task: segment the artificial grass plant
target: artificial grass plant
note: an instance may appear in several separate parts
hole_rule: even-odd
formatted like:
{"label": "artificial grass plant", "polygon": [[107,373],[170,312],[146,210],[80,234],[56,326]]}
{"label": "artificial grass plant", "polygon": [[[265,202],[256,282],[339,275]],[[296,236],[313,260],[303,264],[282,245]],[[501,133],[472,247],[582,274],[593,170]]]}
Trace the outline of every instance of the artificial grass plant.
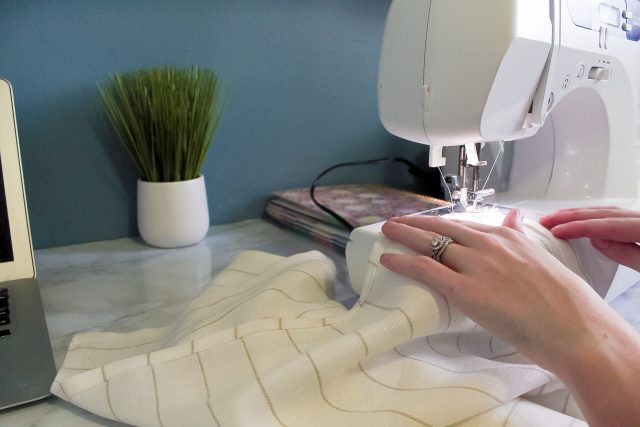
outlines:
{"label": "artificial grass plant", "polygon": [[222,88],[221,81],[214,71],[195,67],[181,69],[169,66],[116,74],[98,87],[107,114],[135,165],[140,179],[151,182],[167,182],[191,180],[199,177],[204,160],[220,121],[226,99],[226,93]]}

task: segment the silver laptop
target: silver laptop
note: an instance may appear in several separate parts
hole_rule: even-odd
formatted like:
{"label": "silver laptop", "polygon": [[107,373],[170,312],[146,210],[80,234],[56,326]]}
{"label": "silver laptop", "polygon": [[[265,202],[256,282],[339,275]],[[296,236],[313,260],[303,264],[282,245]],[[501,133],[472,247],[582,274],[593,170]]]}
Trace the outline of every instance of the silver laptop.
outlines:
{"label": "silver laptop", "polygon": [[38,286],[35,277],[35,268],[27,212],[11,87],[7,81],[0,79],[0,410],[48,396],[55,373],[55,367]]}

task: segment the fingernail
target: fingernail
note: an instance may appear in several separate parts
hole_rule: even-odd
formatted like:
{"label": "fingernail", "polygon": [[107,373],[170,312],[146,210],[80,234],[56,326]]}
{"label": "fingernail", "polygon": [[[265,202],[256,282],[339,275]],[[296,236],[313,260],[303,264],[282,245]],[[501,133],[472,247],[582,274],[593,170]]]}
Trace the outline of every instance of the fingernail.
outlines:
{"label": "fingernail", "polygon": [[385,254],[387,253],[380,255],[380,263],[384,264],[385,262],[389,260],[390,256],[390,254]]}

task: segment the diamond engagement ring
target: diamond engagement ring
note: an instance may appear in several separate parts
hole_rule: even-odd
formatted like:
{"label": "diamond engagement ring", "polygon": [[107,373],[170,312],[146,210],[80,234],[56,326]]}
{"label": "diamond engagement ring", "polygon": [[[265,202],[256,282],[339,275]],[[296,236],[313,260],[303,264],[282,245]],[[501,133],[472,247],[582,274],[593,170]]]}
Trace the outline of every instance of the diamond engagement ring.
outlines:
{"label": "diamond engagement ring", "polygon": [[441,263],[441,259],[448,245],[452,243],[454,239],[444,236],[438,236],[433,238],[430,245],[432,252],[432,258],[437,261]]}

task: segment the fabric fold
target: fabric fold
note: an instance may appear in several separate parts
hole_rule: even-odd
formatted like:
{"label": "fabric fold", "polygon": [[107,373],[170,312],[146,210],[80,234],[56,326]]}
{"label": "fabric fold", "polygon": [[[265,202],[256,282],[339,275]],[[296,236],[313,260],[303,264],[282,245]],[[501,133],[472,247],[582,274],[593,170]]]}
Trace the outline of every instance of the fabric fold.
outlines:
{"label": "fabric fold", "polygon": [[103,332],[80,334],[74,338],[51,390],[59,397],[103,417],[139,426],[344,426],[361,425],[384,426],[418,426],[571,425],[583,425],[576,407],[552,374],[532,364],[505,343],[485,331],[448,304],[445,298],[415,281],[395,275],[378,264],[380,253],[404,250],[382,237],[371,252],[369,270],[359,301],[349,311],[333,299],[334,263],[317,251],[284,258],[256,251],[243,252],[191,303],[173,325],[123,334]]}

